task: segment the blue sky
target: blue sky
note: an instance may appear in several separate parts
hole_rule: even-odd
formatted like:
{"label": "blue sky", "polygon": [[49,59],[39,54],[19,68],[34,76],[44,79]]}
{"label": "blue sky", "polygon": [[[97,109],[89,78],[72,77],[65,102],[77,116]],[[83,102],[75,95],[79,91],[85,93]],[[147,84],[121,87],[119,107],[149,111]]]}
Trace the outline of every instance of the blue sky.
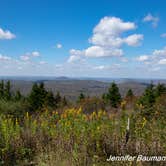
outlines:
{"label": "blue sky", "polygon": [[84,0],[46,0],[2,0],[0,7],[0,64],[1,66],[0,75],[25,76],[37,75],[38,76],[53,76],[92,77],[112,77],[145,78],[166,78],[166,20],[165,22],[166,14],[165,9],[166,1],[162,0],[155,1],[135,0],[90,0],[92,1]]}

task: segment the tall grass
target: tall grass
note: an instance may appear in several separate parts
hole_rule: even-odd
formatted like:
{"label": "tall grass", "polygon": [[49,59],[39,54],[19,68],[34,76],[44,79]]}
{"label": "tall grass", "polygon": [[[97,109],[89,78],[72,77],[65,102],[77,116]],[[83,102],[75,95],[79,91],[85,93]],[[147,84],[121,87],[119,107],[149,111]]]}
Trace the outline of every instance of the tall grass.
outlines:
{"label": "tall grass", "polygon": [[[25,165],[54,166],[56,165],[61,166],[72,165],[70,166],[93,165],[99,166],[104,165],[125,165],[134,164],[134,163],[122,162],[114,162],[110,163],[105,160],[111,155],[136,155],[140,154],[147,155],[166,155],[166,123],[164,119],[158,119],[152,118],[150,121],[135,112],[129,114],[124,110],[120,113],[110,114],[104,111],[99,110],[90,114],[84,114],[81,109],[67,109],[62,113],[54,111],[50,113],[47,109],[39,115],[32,116],[27,113],[26,112],[22,120],[16,118],[12,119],[9,115],[0,115],[0,159],[1,165]],[[128,118],[130,116],[130,133],[129,140],[126,144],[126,129]],[[150,163],[135,163],[136,165],[140,164],[144,165],[153,164],[149,162]],[[155,165],[163,163],[157,162]]]}

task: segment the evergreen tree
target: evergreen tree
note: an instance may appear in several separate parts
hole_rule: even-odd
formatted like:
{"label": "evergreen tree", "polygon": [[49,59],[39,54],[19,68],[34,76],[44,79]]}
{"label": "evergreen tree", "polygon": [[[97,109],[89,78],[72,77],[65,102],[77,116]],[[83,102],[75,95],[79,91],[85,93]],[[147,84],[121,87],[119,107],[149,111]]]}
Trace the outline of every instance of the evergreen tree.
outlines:
{"label": "evergreen tree", "polygon": [[4,83],[3,79],[0,83],[0,98],[1,100],[4,96]]}
{"label": "evergreen tree", "polygon": [[143,104],[145,108],[152,108],[155,102],[155,98],[156,100],[155,96],[155,92],[154,85],[151,83],[145,90],[145,91],[143,95],[140,100],[141,104]]}
{"label": "evergreen tree", "polygon": [[40,95],[39,88],[37,84],[38,83],[34,83],[32,87],[32,89],[28,98],[28,100],[30,104],[32,110],[36,110],[42,107],[40,100]]}
{"label": "evergreen tree", "polygon": [[85,99],[85,95],[81,92],[78,98],[78,102],[80,102],[84,100]]}
{"label": "evergreen tree", "polygon": [[52,92],[53,91],[48,91],[50,92],[47,92],[44,103],[45,103],[45,106],[55,107],[56,105],[56,101]]}
{"label": "evergreen tree", "polygon": [[57,105],[60,105],[62,97],[61,99],[61,97],[59,92],[58,91],[55,97],[55,100]]}
{"label": "evergreen tree", "polygon": [[16,102],[17,101],[21,100],[22,96],[19,90],[17,90],[14,98],[15,98]]}
{"label": "evergreen tree", "polygon": [[11,93],[11,86],[10,81],[7,81],[5,85],[4,93],[4,97],[6,100],[10,100],[12,96]]}
{"label": "evergreen tree", "polygon": [[42,107],[45,101],[46,96],[48,92],[45,90],[44,83],[43,82],[39,84],[38,89],[39,93],[38,91],[39,95],[38,93],[39,101],[40,104]]}
{"label": "evergreen tree", "polygon": [[151,83],[145,90],[144,94],[143,95],[138,102],[139,103],[143,105],[143,109],[140,110],[142,114],[142,116],[144,116],[148,119],[150,120],[151,116],[154,116],[155,111],[154,109],[154,105],[156,101],[155,90],[154,85]]}
{"label": "evergreen tree", "polygon": [[132,98],[134,95],[132,89],[129,89],[126,94],[126,98]]}
{"label": "evergreen tree", "polygon": [[118,86],[113,82],[110,87],[108,91],[107,97],[107,101],[111,104],[112,107],[117,108],[121,101],[121,97]]}
{"label": "evergreen tree", "polygon": [[107,100],[107,96],[104,92],[104,94],[102,94],[102,98],[105,102]]}
{"label": "evergreen tree", "polygon": [[64,96],[62,101],[62,105],[65,106],[69,105],[68,104],[66,97]]}
{"label": "evergreen tree", "polygon": [[164,84],[160,84],[160,82],[156,87],[155,92],[155,96],[158,97],[164,94],[166,94],[166,88]]}

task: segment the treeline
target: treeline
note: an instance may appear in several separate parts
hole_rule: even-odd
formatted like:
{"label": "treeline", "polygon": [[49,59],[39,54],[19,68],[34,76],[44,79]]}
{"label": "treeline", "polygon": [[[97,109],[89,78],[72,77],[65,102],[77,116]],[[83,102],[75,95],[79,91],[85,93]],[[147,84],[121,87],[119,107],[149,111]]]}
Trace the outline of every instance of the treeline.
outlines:
{"label": "treeline", "polygon": [[147,117],[155,113],[155,109],[161,109],[160,112],[165,109],[166,105],[165,96],[166,98],[166,88],[164,84],[153,85],[152,83],[146,88],[142,96],[135,96],[132,89],[128,89],[126,95],[122,97],[119,91],[117,84],[113,82],[110,86],[107,93],[104,94],[100,97],[92,97],[86,96],[83,92],[78,96],[77,103],[69,103],[65,96],[63,98],[58,91],[55,95],[51,90],[46,90],[44,83],[34,83],[32,87],[31,91],[27,96],[23,96],[19,90],[14,93],[11,89],[11,85],[10,81],[3,81],[3,79],[0,83],[0,112],[4,112],[7,114],[13,114],[17,116],[26,112],[35,113],[40,111],[44,108],[50,108],[50,110],[54,110],[68,106],[82,107],[83,111],[86,113],[90,113],[96,111],[100,109],[108,111],[112,110],[117,111],[124,109],[136,109],[143,110],[142,113]]}
{"label": "treeline", "polygon": [[10,81],[8,81],[5,83],[4,83],[3,79],[0,83],[0,99],[9,100],[18,100],[16,99],[20,100],[21,98],[21,93],[18,91],[14,94],[11,93],[11,85]]}
{"label": "treeline", "polygon": [[78,102],[82,104],[84,106],[83,109],[87,112],[91,110],[98,110],[98,109],[119,111],[125,109],[130,110],[138,110],[144,115],[142,116],[150,117],[150,116],[155,114],[155,113],[157,109],[159,113],[165,113],[166,105],[166,86],[163,84],[154,85],[153,83],[149,84],[142,95],[143,96],[136,96],[132,90],[133,89],[128,89],[126,95],[122,97],[122,96],[119,91],[117,84],[113,82],[108,90],[108,92],[102,95],[101,99],[96,97],[90,98],[86,96],[85,96],[82,92],[78,98]]}
{"label": "treeline", "polygon": [[31,92],[27,99],[30,105],[32,111],[39,110],[44,107],[58,108],[61,107],[66,106],[68,103],[65,97],[61,97],[60,93],[58,91],[57,93],[54,97],[54,95],[52,91],[47,91],[44,86],[44,83],[39,83],[41,84],[34,83],[33,87],[32,88]]}
{"label": "treeline", "polygon": [[26,96],[22,95],[20,91],[18,90],[15,92],[12,91],[12,86],[10,81],[6,81],[6,82],[2,80],[0,83],[0,111],[1,113],[10,114],[18,117],[19,116],[20,116],[26,112],[33,113],[35,113],[42,110],[43,108],[47,108],[54,109],[60,108],[68,105],[68,102],[65,97],[62,97],[58,91],[55,95],[54,95],[52,91],[49,91],[45,89],[44,83],[34,83],[32,87],[31,92]]}

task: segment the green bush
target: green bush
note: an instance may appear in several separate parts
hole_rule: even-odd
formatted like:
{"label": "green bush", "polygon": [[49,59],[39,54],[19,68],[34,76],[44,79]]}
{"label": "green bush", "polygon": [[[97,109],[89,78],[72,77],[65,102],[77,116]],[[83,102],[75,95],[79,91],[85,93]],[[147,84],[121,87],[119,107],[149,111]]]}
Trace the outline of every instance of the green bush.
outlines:
{"label": "green bush", "polygon": [[27,103],[23,101],[12,101],[0,100],[0,114],[9,115],[10,115],[14,118],[19,118],[23,117],[26,112],[28,112],[29,108],[28,103]]}

